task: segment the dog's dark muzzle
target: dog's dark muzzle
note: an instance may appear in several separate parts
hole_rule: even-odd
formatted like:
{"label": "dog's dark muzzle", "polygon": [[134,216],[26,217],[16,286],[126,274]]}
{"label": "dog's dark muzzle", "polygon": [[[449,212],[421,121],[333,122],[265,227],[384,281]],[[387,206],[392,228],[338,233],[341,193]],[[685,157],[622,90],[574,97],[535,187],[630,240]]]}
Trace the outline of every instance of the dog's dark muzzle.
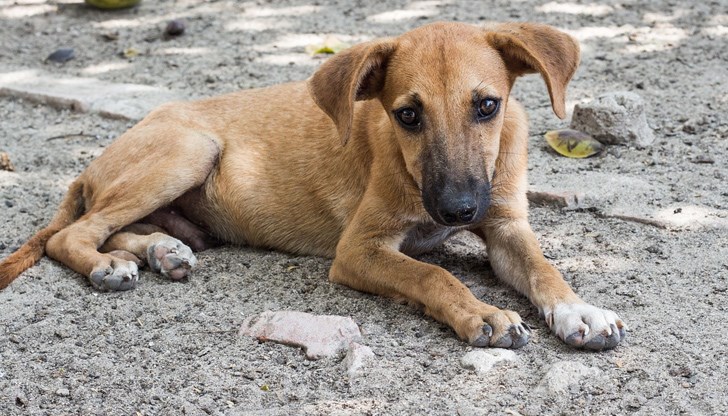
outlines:
{"label": "dog's dark muzzle", "polygon": [[[423,189],[423,200],[425,208],[435,221],[445,226],[459,226],[477,223],[482,220],[490,204],[490,183],[471,181],[465,186],[451,185],[436,189]],[[473,182],[477,182],[477,186],[472,186]]]}

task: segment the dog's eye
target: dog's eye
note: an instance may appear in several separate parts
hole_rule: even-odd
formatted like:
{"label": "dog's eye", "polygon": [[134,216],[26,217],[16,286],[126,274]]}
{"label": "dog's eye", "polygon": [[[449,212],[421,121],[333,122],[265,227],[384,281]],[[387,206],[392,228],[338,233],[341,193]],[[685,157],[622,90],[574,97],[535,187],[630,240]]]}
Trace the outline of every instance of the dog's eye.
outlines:
{"label": "dog's eye", "polygon": [[489,119],[494,116],[497,112],[499,108],[500,100],[493,98],[485,98],[479,102],[477,111],[479,120],[485,120]]}
{"label": "dog's eye", "polygon": [[402,125],[407,128],[415,128],[419,126],[420,122],[418,114],[415,109],[409,108],[405,108],[398,110],[395,114],[397,118]]}

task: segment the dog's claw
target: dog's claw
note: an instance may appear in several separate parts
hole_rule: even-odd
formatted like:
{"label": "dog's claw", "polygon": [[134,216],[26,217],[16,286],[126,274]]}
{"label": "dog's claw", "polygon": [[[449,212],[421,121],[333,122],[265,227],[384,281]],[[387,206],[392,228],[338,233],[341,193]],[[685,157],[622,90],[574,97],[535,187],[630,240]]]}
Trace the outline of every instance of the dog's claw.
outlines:
{"label": "dog's claw", "polygon": [[479,337],[474,341],[470,344],[476,347],[488,347],[489,345],[489,337],[485,335],[482,335]]}
{"label": "dog's claw", "polygon": [[530,330],[526,328],[525,323],[521,323],[521,325],[513,325],[509,331],[511,335],[512,343],[511,348],[516,349],[520,348],[524,346],[528,343],[530,336]]}
{"label": "dog's claw", "polygon": [[515,348],[520,348],[528,343],[530,331],[523,323],[512,324],[508,326],[504,334],[495,340],[493,339],[494,329],[490,324],[487,323],[482,326],[482,334],[470,343],[476,347]]}
{"label": "dog's claw", "polygon": [[605,342],[604,349],[611,349],[615,347],[624,337],[624,335],[620,335],[620,331],[615,324],[610,324],[611,333],[606,338]]}
{"label": "dog's claw", "polygon": [[470,344],[476,347],[488,347],[490,343],[490,338],[493,334],[493,330],[491,326],[485,323],[482,328],[483,334],[476,338],[477,339]]}
{"label": "dog's claw", "polygon": [[605,349],[606,339],[602,334],[600,334],[593,337],[588,341],[584,344],[584,348],[599,351]]}
{"label": "dog's claw", "polygon": [[483,331],[484,333],[487,337],[491,337],[493,333],[493,329],[489,324],[485,324],[483,327]]}
{"label": "dog's claw", "polygon": [[577,347],[581,346],[583,342],[583,333],[579,332],[575,332],[566,337],[564,340],[565,343],[572,346]]}
{"label": "dog's claw", "polygon": [[529,332],[520,324],[514,324],[509,327],[507,332],[492,344],[490,346],[501,348],[511,348],[515,349],[520,348],[527,344],[529,339]]}

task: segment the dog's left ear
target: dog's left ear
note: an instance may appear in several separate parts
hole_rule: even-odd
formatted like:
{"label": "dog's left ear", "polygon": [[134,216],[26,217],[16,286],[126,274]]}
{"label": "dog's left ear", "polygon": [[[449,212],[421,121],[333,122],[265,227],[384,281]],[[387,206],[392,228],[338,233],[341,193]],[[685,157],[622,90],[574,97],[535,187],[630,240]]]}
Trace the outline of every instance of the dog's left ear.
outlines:
{"label": "dog's left ear", "polygon": [[334,122],[341,139],[342,145],[346,144],[351,134],[353,119],[354,102],[377,97],[383,86],[386,73],[387,62],[395,48],[395,41],[391,39],[382,39],[356,45],[336,54],[325,62],[321,66],[308,81],[308,89],[315,102]]}
{"label": "dog's left ear", "polygon": [[540,72],[547,86],[549,92],[553,110],[558,117],[563,119],[566,115],[565,108],[565,94],[567,85],[578,67],[580,56],[580,50],[577,41],[565,33],[546,25],[526,23],[506,23],[496,25],[487,29],[486,38],[490,45],[500,52],[511,74],[512,82],[517,77],[527,73]]}

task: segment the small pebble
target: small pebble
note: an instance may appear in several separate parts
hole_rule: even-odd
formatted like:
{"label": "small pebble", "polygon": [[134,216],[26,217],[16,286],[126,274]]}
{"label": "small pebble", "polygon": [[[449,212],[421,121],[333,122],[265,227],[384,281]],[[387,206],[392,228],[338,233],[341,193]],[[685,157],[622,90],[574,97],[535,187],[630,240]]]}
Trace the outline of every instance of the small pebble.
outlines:
{"label": "small pebble", "polygon": [[58,63],[64,63],[70,60],[75,58],[75,52],[73,48],[60,48],[55,51],[49,55],[45,60]]}
{"label": "small pebble", "polygon": [[18,392],[17,394],[16,392],[15,402],[17,406],[24,407],[28,404],[28,400],[24,393],[20,392]]}
{"label": "small pebble", "polygon": [[102,34],[101,35],[102,38],[107,41],[115,41],[119,39],[119,32],[117,31],[113,31],[115,32],[106,32]]}
{"label": "small pebble", "polygon": [[164,31],[164,35],[166,39],[176,37],[181,35],[185,32],[186,26],[184,20],[174,19],[176,20],[169,21]]}
{"label": "small pebble", "polygon": [[55,393],[57,396],[66,397],[70,396],[70,391],[66,388],[61,388],[57,390],[56,391]]}

